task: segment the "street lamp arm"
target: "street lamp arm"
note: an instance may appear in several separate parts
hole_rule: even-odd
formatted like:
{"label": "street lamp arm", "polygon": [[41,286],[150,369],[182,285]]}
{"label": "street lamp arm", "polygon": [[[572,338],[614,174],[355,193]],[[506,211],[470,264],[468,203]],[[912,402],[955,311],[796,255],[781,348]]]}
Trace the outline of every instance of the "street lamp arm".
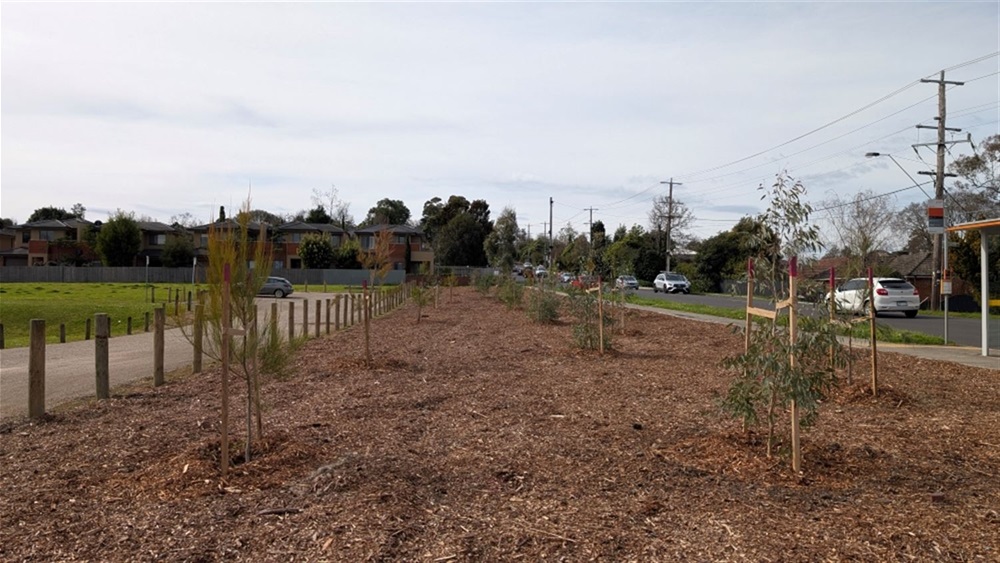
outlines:
{"label": "street lamp arm", "polygon": [[888,157],[914,184],[917,187],[930,199],[934,199],[924,189],[905,168],[903,168],[900,164],[891,154],[875,152],[870,152],[865,154],[865,158],[880,157]]}

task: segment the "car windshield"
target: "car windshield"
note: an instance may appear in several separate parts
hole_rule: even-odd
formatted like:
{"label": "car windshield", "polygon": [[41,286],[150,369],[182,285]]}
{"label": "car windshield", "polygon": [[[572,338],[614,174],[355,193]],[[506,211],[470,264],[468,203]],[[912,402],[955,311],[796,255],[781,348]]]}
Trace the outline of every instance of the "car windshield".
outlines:
{"label": "car windshield", "polygon": [[672,281],[686,281],[686,279],[683,275],[675,274],[667,274],[665,279]]}

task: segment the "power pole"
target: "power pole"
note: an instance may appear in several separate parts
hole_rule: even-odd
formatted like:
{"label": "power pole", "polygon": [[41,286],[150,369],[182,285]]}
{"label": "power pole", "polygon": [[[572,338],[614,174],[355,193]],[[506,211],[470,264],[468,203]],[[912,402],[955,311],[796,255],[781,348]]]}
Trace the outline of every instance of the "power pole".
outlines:
{"label": "power pole", "polygon": [[671,235],[673,214],[673,199],[672,195],[674,185],[683,185],[682,183],[674,181],[671,177],[669,181],[661,181],[660,184],[669,184],[668,199],[668,208],[666,234],[666,271],[670,272],[671,260],[672,242]]}
{"label": "power pole", "polygon": [[549,268],[553,267],[555,262],[554,257],[554,242],[552,234],[553,224],[553,207],[554,201],[552,197],[550,197],[550,215],[548,224],[549,234]]}
{"label": "power pole", "polygon": [[[945,73],[942,69],[938,80],[920,79],[924,83],[938,83],[938,106],[939,114],[936,118],[938,122],[936,126],[925,126],[917,125],[918,128],[937,128],[937,145],[936,172],[918,172],[922,174],[935,175],[935,199],[944,200],[944,177],[954,175],[945,173],[945,156],[946,146],[953,143],[946,142],[945,137],[947,131],[960,131],[960,129],[946,127],[946,85],[964,85],[963,82],[945,81]],[[931,301],[930,306],[931,310],[938,310],[940,305],[940,289],[939,280],[941,275],[942,261],[942,244],[943,234],[935,233],[933,238],[932,255]],[[913,147],[931,145],[932,143],[926,143]]]}
{"label": "power pole", "polygon": [[592,245],[593,243],[593,212],[600,209],[590,208],[584,209],[590,212],[590,219],[588,223],[589,231],[589,240]]}

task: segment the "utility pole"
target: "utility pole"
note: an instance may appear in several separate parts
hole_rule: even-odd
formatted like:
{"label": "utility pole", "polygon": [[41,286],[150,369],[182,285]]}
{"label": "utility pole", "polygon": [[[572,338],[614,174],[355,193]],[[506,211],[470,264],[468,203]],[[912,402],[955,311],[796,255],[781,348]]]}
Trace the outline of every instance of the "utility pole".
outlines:
{"label": "utility pole", "polygon": [[683,185],[682,183],[674,181],[671,177],[669,181],[661,181],[660,184],[669,184],[668,199],[668,208],[666,234],[666,271],[670,272],[671,260],[672,242],[671,235],[673,214],[673,199],[672,195],[674,185]]}
{"label": "utility pole", "polygon": [[549,234],[549,268],[554,267],[555,260],[554,259],[554,242],[552,234],[553,224],[553,207],[554,201],[552,197],[550,197],[550,215],[548,224]]}
{"label": "utility pole", "polygon": [[589,231],[589,239],[591,244],[593,244],[593,212],[600,209],[590,208],[584,209],[590,212],[590,219],[588,223]]}
{"label": "utility pole", "polygon": [[[920,79],[924,83],[938,83],[938,108],[939,114],[936,118],[938,122],[936,126],[925,126],[917,125],[918,128],[937,128],[937,143],[928,143],[912,146],[928,146],[933,144],[937,146],[936,172],[918,172],[922,174],[935,175],[935,199],[944,200],[944,178],[955,174],[945,174],[945,153],[947,145],[966,141],[946,142],[945,137],[947,131],[960,131],[960,129],[946,127],[946,85],[953,85],[959,86],[965,83],[945,80],[945,73],[942,69],[938,80]],[[940,288],[939,283],[942,265],[942,233],[936,233],[933,238],[932,255],[932,268],[931,301],[930,306],[931,310],[938,310],[940,305]]]}

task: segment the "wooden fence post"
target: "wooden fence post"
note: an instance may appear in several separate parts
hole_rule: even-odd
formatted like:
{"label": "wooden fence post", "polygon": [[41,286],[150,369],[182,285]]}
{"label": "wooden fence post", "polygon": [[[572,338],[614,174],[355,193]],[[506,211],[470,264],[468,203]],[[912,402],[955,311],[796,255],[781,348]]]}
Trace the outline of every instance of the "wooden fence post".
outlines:
{"label": "wooden fence post", "polygon": [[85,340],[89,340],[91,339],[91,335],[92,323],[91,319],[88,317],[85,322]]}
{"label": "wooden fence post", "polygon": [[603,355],[604,350],[603,317],[603,309],[602,280],[600,276],[598,276],[598,289],[597,293],[598,299],[598,315],[599,349],[600,355]]}
{"label": "wooden fence post", "polygon": [[154,309],[154,355],[153,359],[154,367],[154,386],[161,386],[164,382],[164,369],[165,321],[166,311],[165,306]]}
{"label": "wooden fence post", "polygon": [[192,311],[192,292],[188,290],[187,295],[187,311],[190,312]]}
{"label": "wooden fence post", "polygon": [[180,292],[178,289],[174,294],[174,314],[176,317],[179,313],[179,298]]}
{"label": "wooden fence post", "polygon": [[334,312],[335,330],[339,331],[341,327],[341,316],[340,309],[341,295],[337,294],[334,299]]}
{"label": "wooden fence post", "polygon": [[315,318],[314,322],[315,330],[315,337],[318,338],[320,334],[322,315],[321,307],[322,305],[322,299],[317,299],[315,303]]}
{"label": "wooden fence post", "polygon": [[151,303],[155,303],[156,302],[155,297],[155,286],[152,286],[151,289]]}
{"label": "wooden fence post", "polygon": [[150,314],[147,310],[144,314],[144,332],[149,332],[150,328]]}
{"label": "wooden fence post", "polygon": [[0,349],[4,349],[5,347],[5,343],[4,326],[1,322],[0,325]]}
{"label": "wooden fence post", "polygon": [[872,268],[870,266],[867,271],[868,279],[869,316],[870,330],[871,364],[871,386],[873,397],[877,397],[877,349],[876,326],[875,320],[876,316],[873,274]]}
{"label": "wooden fence post", "polygon": [[95,357],[96,395],[98,399],[106,399],[110,397],[109,371],[109,351],[110,319],[108,315],[103,313],[97,313],[95,317],[96,332],[95,337]]}
{"label": "wooden fence post", "polygon": [[272,342],[276,341],[278,337],[278,306],[277,302],[272,302],[271,304],[269,324],[270,326],[270,339],[272,339]]}
{"label": "wooden fence post", "polygon": [[59,339],[60,343],[65,343],[66,341],[66,330],[65,323],[60,323],[59,330]]}
{"label": "wooden fence post", "polygon": [[126,334],[131,336],[132,332],[132,318],[131,316],[127,317]]}
{"label": "wooden fence post", "polygon": [[[797,341],[797,256],[792,256],[789,261],[789,312],[788,329],[789,345],[792,350],[789,359],[790,365],[794,371],[797,359],[795,349]],[[797,402],[793,397],[790,403],[792,459],[792,470],[797,473],[801,470],[801,464],[802,458],[800,444],[800,429]]]}
{"label": "wooden fence post", "polygon": [[331,299],[327,298],[325,301],[325,315],[326,313],[325,326],[326,334],[329,335],[331,331]]}
{"label": "wooden fence post", "polygon": [[193,358],[192,373],[199,373],[202,371],[203,351],[204,317],[204,305],[201,303],[196,303],[194,311],[195,317],[193,331]]}
{"label": "wooden fence post", "polygon": [[221,391],[222,395],[221,416],[220,470],[223,478],[227,476],[229,461],[228,426],[228,415],[229,397],[228,380],[230,365],[230,344],[232,323],[230,307],[230,299],[231,267],[229,263],[224,263],[222,301],[222,331],[221,354],[222,358]]}
{"label": "wooden fence post", "polygon": [[370,346],[370,311],[371,307],[369,290],[366,283],[363,290],[363,308],[364,336],[366,365],[371,366],[372,362]]}
{"label": "wooden fence post", "polygon": [[39,418],[45,415],[45,319],[31,319],[30,324],[29,376],[29,399],[28,410],[30,418]]}
{"label": "wooden fence post", "polygon": [[309,330],[309,300],[304,298],[303,303],[303,331],[304,337],[308,338]]}
{"label": "wooden fence post", "polygon": [[295,318],[294,309],[295,309],[293,301],[289,301],[288,326],[288,331],[289,343],[294,342],[295,334],[295,330],[294,326]]}

